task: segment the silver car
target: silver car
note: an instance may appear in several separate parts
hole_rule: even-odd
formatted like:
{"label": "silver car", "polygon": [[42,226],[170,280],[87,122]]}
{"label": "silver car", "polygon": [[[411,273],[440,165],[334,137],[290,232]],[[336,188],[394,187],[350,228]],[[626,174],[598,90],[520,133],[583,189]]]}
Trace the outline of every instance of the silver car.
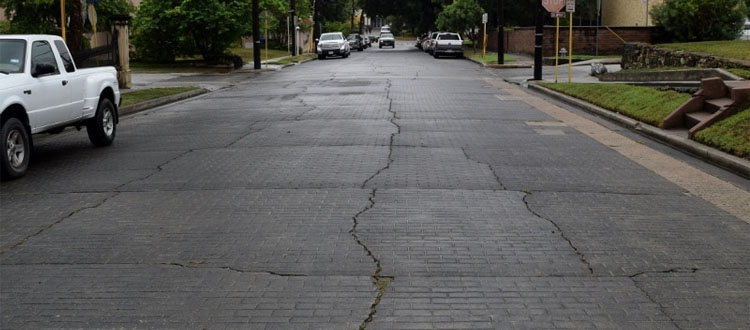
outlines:
{"label": "silver car", "polygon": [[324,59],[329,56],[339,56],[346,58],[350,55],[351,51],[349,43],[341,32],[335,32],[331,33],[323,33],[318,40],[317,50],[318,58],[320,59]]}

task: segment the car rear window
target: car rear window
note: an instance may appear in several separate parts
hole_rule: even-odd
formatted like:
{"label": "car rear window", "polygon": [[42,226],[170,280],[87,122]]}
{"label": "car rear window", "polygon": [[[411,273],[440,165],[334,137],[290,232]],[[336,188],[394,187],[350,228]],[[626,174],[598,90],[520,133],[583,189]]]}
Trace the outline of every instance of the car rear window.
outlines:
{"label": "car rear window", "polygon": [[456,34],[443,34],[438,36],[438,40],[460,40],[460,37]]}

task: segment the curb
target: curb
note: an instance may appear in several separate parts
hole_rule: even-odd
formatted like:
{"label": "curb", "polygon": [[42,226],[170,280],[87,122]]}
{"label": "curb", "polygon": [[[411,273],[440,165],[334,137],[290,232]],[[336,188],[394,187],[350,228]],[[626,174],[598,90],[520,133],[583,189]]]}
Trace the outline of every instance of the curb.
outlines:
{"label": "curb", "polygon": [[694,155],[705,161],[716,164],[732,171],[745,178],[750,178],[750,161],[731,155],[689,139],[669,134],[661,129],[589,103],[532,83],[529,83],[529,88],[563,102],[599,116],[604,117],[630,129],[654,138],[676,148]]}
{"label": "curb", "polygon": [[167,104],[190,98],[210,92],[206,89],[200,88],[202,89],[193,90],[176,94],[166,96],[131,105],[119,108],[118,111],[119,116],[127,115],[143,111]]}
{"label": "curb", "polygon": [[299,65],[315,60],[317,60],[317,57],[311,57],[311,58],[303,60],[299,62],[295,63],[290,63],[282,66],[281,69],[282,69],[293,66]]}
{"label": "curb", "polygon": [[529,68],[533,67],[531,65],[517,64],[487,64],[483,62],[473,59],[470,57],[464,56],[464,59],[477,64],[481,66],[486,68],[503,69]]}

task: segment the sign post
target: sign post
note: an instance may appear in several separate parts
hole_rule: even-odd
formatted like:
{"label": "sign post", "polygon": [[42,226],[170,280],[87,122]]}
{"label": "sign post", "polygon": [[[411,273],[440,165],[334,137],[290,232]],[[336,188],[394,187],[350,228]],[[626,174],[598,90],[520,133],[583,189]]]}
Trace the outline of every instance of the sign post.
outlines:
{"label": "sign post", "polygon": [[555,59],[555,82],[558,83],[558,68],[559,56],[558,52],[559,48],[559,37],[560,17],[565,17],[565,14],[559,11],[565,6],[565,0],[542,0],[542,5],[547,11],[551,13],[551,17],[556,18],[556,36]]}
{"label": "sign post", "polygon": [[484,58],[486,54],[486,49],[488,37],[487,36],[487,30],[488,16],[487,12],[482,15],[482,24],[484,25],[483,42],[483,48],[482,57]]}
{"label": "sign post", "polygon": [[568,66],[568,83],[572,83],[572,66],[573,44],[573,15],[575,11],[575,0],[566,0],[566,11],[570,13],[569,28],[569,53],[568,57],[569,61]]}

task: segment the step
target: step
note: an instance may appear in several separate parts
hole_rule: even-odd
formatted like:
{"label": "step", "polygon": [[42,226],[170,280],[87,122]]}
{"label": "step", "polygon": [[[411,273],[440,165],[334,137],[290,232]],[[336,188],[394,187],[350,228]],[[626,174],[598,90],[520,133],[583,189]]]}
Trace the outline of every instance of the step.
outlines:
{"label": "step", "polygon": [[713,115],[713,113],[704,111],[699,111],[701,112],[695,112],[689,113],[685,115],[685,125],[687,128],[691,128],[701,122],[709,118]]}
{"label": "step", "polygon": [[727,107],[733,103],[733,100],[729,98],[717,98],[719,99],[715,99],[705,100],[704,109],[704,111],[709,111],[707,112],[713,113],[717,111],[723,107]]}

